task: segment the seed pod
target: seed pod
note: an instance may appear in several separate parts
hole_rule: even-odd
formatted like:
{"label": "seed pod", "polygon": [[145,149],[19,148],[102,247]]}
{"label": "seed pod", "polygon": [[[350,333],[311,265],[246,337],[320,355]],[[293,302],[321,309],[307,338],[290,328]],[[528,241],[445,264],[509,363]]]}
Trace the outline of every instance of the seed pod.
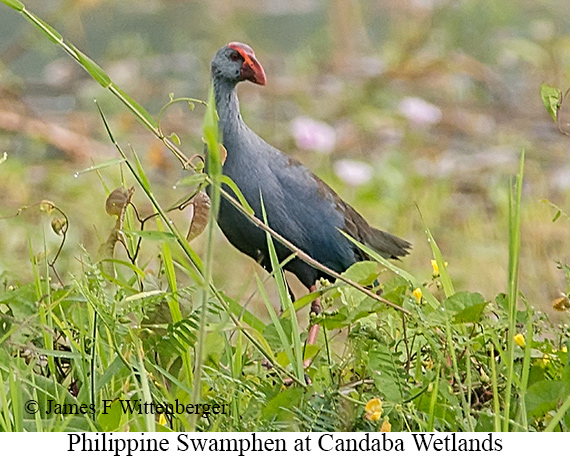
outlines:
{"label": "seed pod", "polygon": [[124,208],[128,203],[132,194],[124,187],[119,187],[112,191],[106,200],[105,204],[106,212],[111,216],[120,216],[120,215]]}
{"label": "seed pod", "polygon": [[191,204],[189,205],[191,213],[191,221],[186,239],[190,241],[194,239],[203,232],[208,223],[211,204],[209,196],[204,191],[200,191],[192,200]]}
{"label": "seed pod", "polygon": [[42,201],[39,206],[40,211],[41,211],[49,215],[52,213],[55,208],[56,207],[54,203],[48,200],[42,200]]}
{"label": "seed pod", "polygon": [[52,229],[57,235],[61,235],[66,232],[67,226],[67,219],[65,218],[58,218],[56,217],[52,219],[51,224]]}

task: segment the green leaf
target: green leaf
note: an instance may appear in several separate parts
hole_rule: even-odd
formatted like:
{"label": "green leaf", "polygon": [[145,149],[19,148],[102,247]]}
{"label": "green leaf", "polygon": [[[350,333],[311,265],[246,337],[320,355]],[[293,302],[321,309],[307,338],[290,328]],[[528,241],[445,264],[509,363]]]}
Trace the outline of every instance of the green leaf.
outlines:
{"label": "green leaf", "polygon": [[341,275],[347,278],[366,286],[372,285],[377,278],[379,273],[379,267],[377,263],[373,261],[364,261],[353,264]]}
{"label": "green leaf", "polygon": [[76,175],[78,175],[86,173],[111,166],[122,163],[126,161],[124,158],[120,157],[121,158],[116,158],[102,162],[98,164],[88,167],[80,171],[76,172]]}
{"label": "green leaf", "polygon": [[487,302],[481,302],[466,308],[462,311],[456,314],[453,319],[453,323],[473,323],[478,322],[484,310],[487,305]]}
{"label": "green leaf", "polygon": [[56,30],[48,24],[38,17],[28,12],[24,9],[25,10],[21,10],[26,14],[33,24],[47,36],[49,40],[54,43],[59,44],[63,43],[63,38],[61,34]]}
{"label": "green leaf", "polygon": [[150,196],[152,193],[151,186],[142,164],[138,155],[131,145],[131,150],[135,164],[137,174],[131,166],[131,170],[136,176],[145,193]]}
{"label": "green leaf", "polygon": [[251,216],[255,213],[247,201],[238,187],[231,178],[225,175],[221,175],[220,180],[221,182],[231,188],[234,193],[238,199],[240,203]]}
{"label": "green leaf", "polygon": [[453,285],[450,277],[447,270],[446,263],[438,246],[432,234],[425,221],[421,212],[420,211],[420,216],[424,225],[425,231],[428,237],[428,241],[437,264],[439,273],[441,281],[446,297],[450,297],[455,293]]}
{"label": "green leaf", "polygon": [[[405,297],[410,288],[410,283],[405,279],[399,276],[395,276],[382,284],[382,290],[383,288],[382,296],[388,300],[398,305],[402,305]],[[420,286],[423,295],[424,286]]]}
{"label": "green leaf", "polygon": [[242,332],[250,335],[252,341],[256,340],[255,341],[258,346],[258,349],[263,349],[264,353],[261,351],[263,355],[267,357],[271,363],[276,363],[276,359],[270,344],[264,336],[253,327],[250,329],[242,329]]}
{"label": "green leaf", "polygon": [[122,361],[120,357],[115,357],[112,363],[110,363],[103,374],[97,377],[97,385],[99,389],[103,388],[105,386],[113,380],[115,376],[120,376],[121,370],[126,370],[126,368]]}
{"label": "green leaf", "polygon": [[17,0],[0,0],[1,1],[8,6],[18,11],[22,11],[25,7],[23,3],[22,3]]}
{"label": "green leaf", "polygon": [[193,173],[184,177],[177,182],[177,186],[185,186],[192,187],[200,185],[204,183],[207,177],[208,176],[204,173]]}
{"label": "green leaf", "polygon": [[445,310],[450,311],[454,314],[453,321],[455,323],[470,323],[477,322],[480,318],[485,308],[488,303],[481,294],[468,292],[458,292],[443,301],[443,306]]}
{"label": "green leaf", "polygon": [[6,304],[11,310],[12,316],[17,319],[26,319],[34,315],[37,311],[36,297],[33,283],[10,290],[0,292],[0,303]]}
{"label": "green leaf", "polygon": [[[279,319],[271,303],[263,285],[263,284],[257,275],[255,275],[256,281],[260,292],[272,321],[272,326],[268,326],[266,330],[275,329],[281,346],[287,354],[287,358],[289,362],[293,363],[295,360],[291,347],[291,343],[288,338],[285,326],[286,320],[282,323]],[[282,357],[277,359],[280,363],[283,359]],[[281,366],[287,367],[286,363]]]}
{"label": "green leaf", "polygon": [[537,418],[541,417],[550,411],[556,409],[557,404],[564,390],[564,383],[560,381],[548,380],[543,380],[535,383],[529,387],[525,399],[527,411],[530,416]]}
{"label": "green leaf", "polygon": [[[119,265],[121,265],[129,269],[130,269],[140,277],[140,278],[144,278],[146,274],[145,273],[144,271],[131,263],[121,259],[109,258],[104,258],[106,259],[101,259],[100,262],[107,262]],[[126,289],[128,285],[122,285],[122,287]]]}
{"label": "green leaf", "polygon": [[203,134],[207,148],[206,158],[207,172],[211,180],[211,185],[209,195],[211,200],[210,221],[216,220],[219,212],[221,193],[222,161],[221,154],[222,154],[222,148],[218,140],[218,116],[216,110],[214,91],[213,85],[211,85],[203,123]]}
{"label": "green leaf", "polygon": [[[366,317],[379,312],[386,308],[384,304],[348,287],[345,287],[342,292],[343,296],[341,301],[345,304],[336,311],[332,313],[324,313],[315,319],[315,323],[321,323],[329,330],[346,327],[355,323],[359,320]],[[344,294],[348,296],[345,300]]]}
{"label": "green leaf", "polygon": [[556,413],[544,431],[547,432],[553,432],[560,422],[565,415],[566,415],[565,423],[568,424],[568,419],[570,408],[570,396],[568,396],[560,408]]}
{"label": "green leaf", "polygon": [[[303,308],[314,301],[316,299],[322,296],[323,294],[322,290],[318,290],[302,296],[293,303],[293,307],[296,312]],[[281,317],[282,318],[288,317],[290,312],[288,308],[282,312]]]}
{"label": "green leaf", "polygon": [[111,79],[99,65],[86,55],[84,53],[73,47],[76,53],[77,58],[79,62],[84,68],[101,86],[105,88],[109,88],[112,83]]}
{"label": "green leaf", "polygon": [[182,145],[181,144],[181,141],[178,135],[174,132],[170,134],[170,139],[178,146]]}
{"label": "green leaf", "polygon": [[129,234],[135,235],[147,239],[157,241],[171,241],[176,240],[176,236],[169,232],[158,231],[142,230],[144,231],[136,230],[128,230],[130,231],[125,230],[124,233]]}
{"label": "green leaf", "polygon": [[543,103],[548,112],[556,123],[557,120],[557,114],[562,102],[562,92],[557,88],[550,86],[546,84],[542,84],[540,92]]}
{"label": "green leaf", "polygon": [[116,399],[109,406],[107,403],[106,408],[101,408],[97,421],[100,426],[102,431],[117,431],[122,423],[126,422],[129,414],[127,412],[124,416],[122,406],[120,400]]}
{"label": "green leaf", "polygon": [[218,182],[222,172],[221,154],[220,147],[218,140],[218,119],[215,107],[215,102],[213,86],[210,91],[208,103],[204,117],[203,126],[203,134],[208,150],[206,158],[208,165],[208,170],[211,177],[214,182]]}
{"label": "green leaf", "polygon": [[265,330],[266,326],[263,322],[237,302],[222,292],[219,292],[224,299],[228,305],[230,312],[241,319],[241,321],[248,325],[257,331],[261,333]]}
{"label": "green leaf", "polygon": [[388,401],[398,403],[402,402],[405,385],[401,385],[402,375],[399,368],[401,353],[396,350],[394,346],[378,345],[368,349],[368,370],[372,373],[372,377],[377,388],[382,393],[382,397]]}
{"label": "green leaf", "polygon": [[289,388],[289,389],[282,391],[267,403],[262,412],[262,419],[275,422],[282,422],[289,421],[292,416],[292,409],[300,404],[303,397],[303,388]]}

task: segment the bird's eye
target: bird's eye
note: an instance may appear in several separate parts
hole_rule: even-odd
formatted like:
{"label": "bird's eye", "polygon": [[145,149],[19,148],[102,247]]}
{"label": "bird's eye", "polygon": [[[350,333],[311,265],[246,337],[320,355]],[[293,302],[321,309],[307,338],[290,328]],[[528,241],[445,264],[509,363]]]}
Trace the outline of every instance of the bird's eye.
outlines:
{"label": "bird's eye", "polygon": [[238,52],[232,52],[230,55],[230,59],[233,61],[238,61],[240,57]]}

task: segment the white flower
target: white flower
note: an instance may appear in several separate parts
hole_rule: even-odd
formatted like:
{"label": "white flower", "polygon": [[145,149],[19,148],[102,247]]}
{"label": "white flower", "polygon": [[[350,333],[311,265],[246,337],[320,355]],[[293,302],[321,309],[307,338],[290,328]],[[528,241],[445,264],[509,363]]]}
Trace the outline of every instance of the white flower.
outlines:
{"label": "white flower", "polygon": [[336,142],[336,137],[334,129],[329,124],[306,117],[301,116],[294,119],[291,123],[291,132],[295,139],[298,149],[314,151],[326,154],[330,153],[334,149]]}
{"label": "white flower", "polygon": [[337,160],[333,165],[333,168],[336,175],[347,184],[353,186],[358,186],[369,182],[373,176],[373,168],[368,164],[363,162],[347,159]]}
{"label": "white flower", "polygon": [[430,125],[437,124],[442,119],[442,113],[440,108],[420,98],[414,97],[406,97],[398,104],[398,109],[401,114],[411,122],[417,125]]}

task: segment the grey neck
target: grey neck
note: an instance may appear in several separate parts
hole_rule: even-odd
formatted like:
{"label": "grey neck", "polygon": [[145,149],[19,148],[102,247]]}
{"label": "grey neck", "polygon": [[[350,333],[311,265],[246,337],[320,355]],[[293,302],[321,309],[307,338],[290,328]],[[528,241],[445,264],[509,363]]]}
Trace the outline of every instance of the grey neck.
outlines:
{"label": "grey neck", "polygon": [[214,91],[217,111],[219,116],[220,131],[225,135],[231,131],[241,126],[243,122],[240,112],[235,82],[229,82],[225,79],[217,78],[214,81]]}

